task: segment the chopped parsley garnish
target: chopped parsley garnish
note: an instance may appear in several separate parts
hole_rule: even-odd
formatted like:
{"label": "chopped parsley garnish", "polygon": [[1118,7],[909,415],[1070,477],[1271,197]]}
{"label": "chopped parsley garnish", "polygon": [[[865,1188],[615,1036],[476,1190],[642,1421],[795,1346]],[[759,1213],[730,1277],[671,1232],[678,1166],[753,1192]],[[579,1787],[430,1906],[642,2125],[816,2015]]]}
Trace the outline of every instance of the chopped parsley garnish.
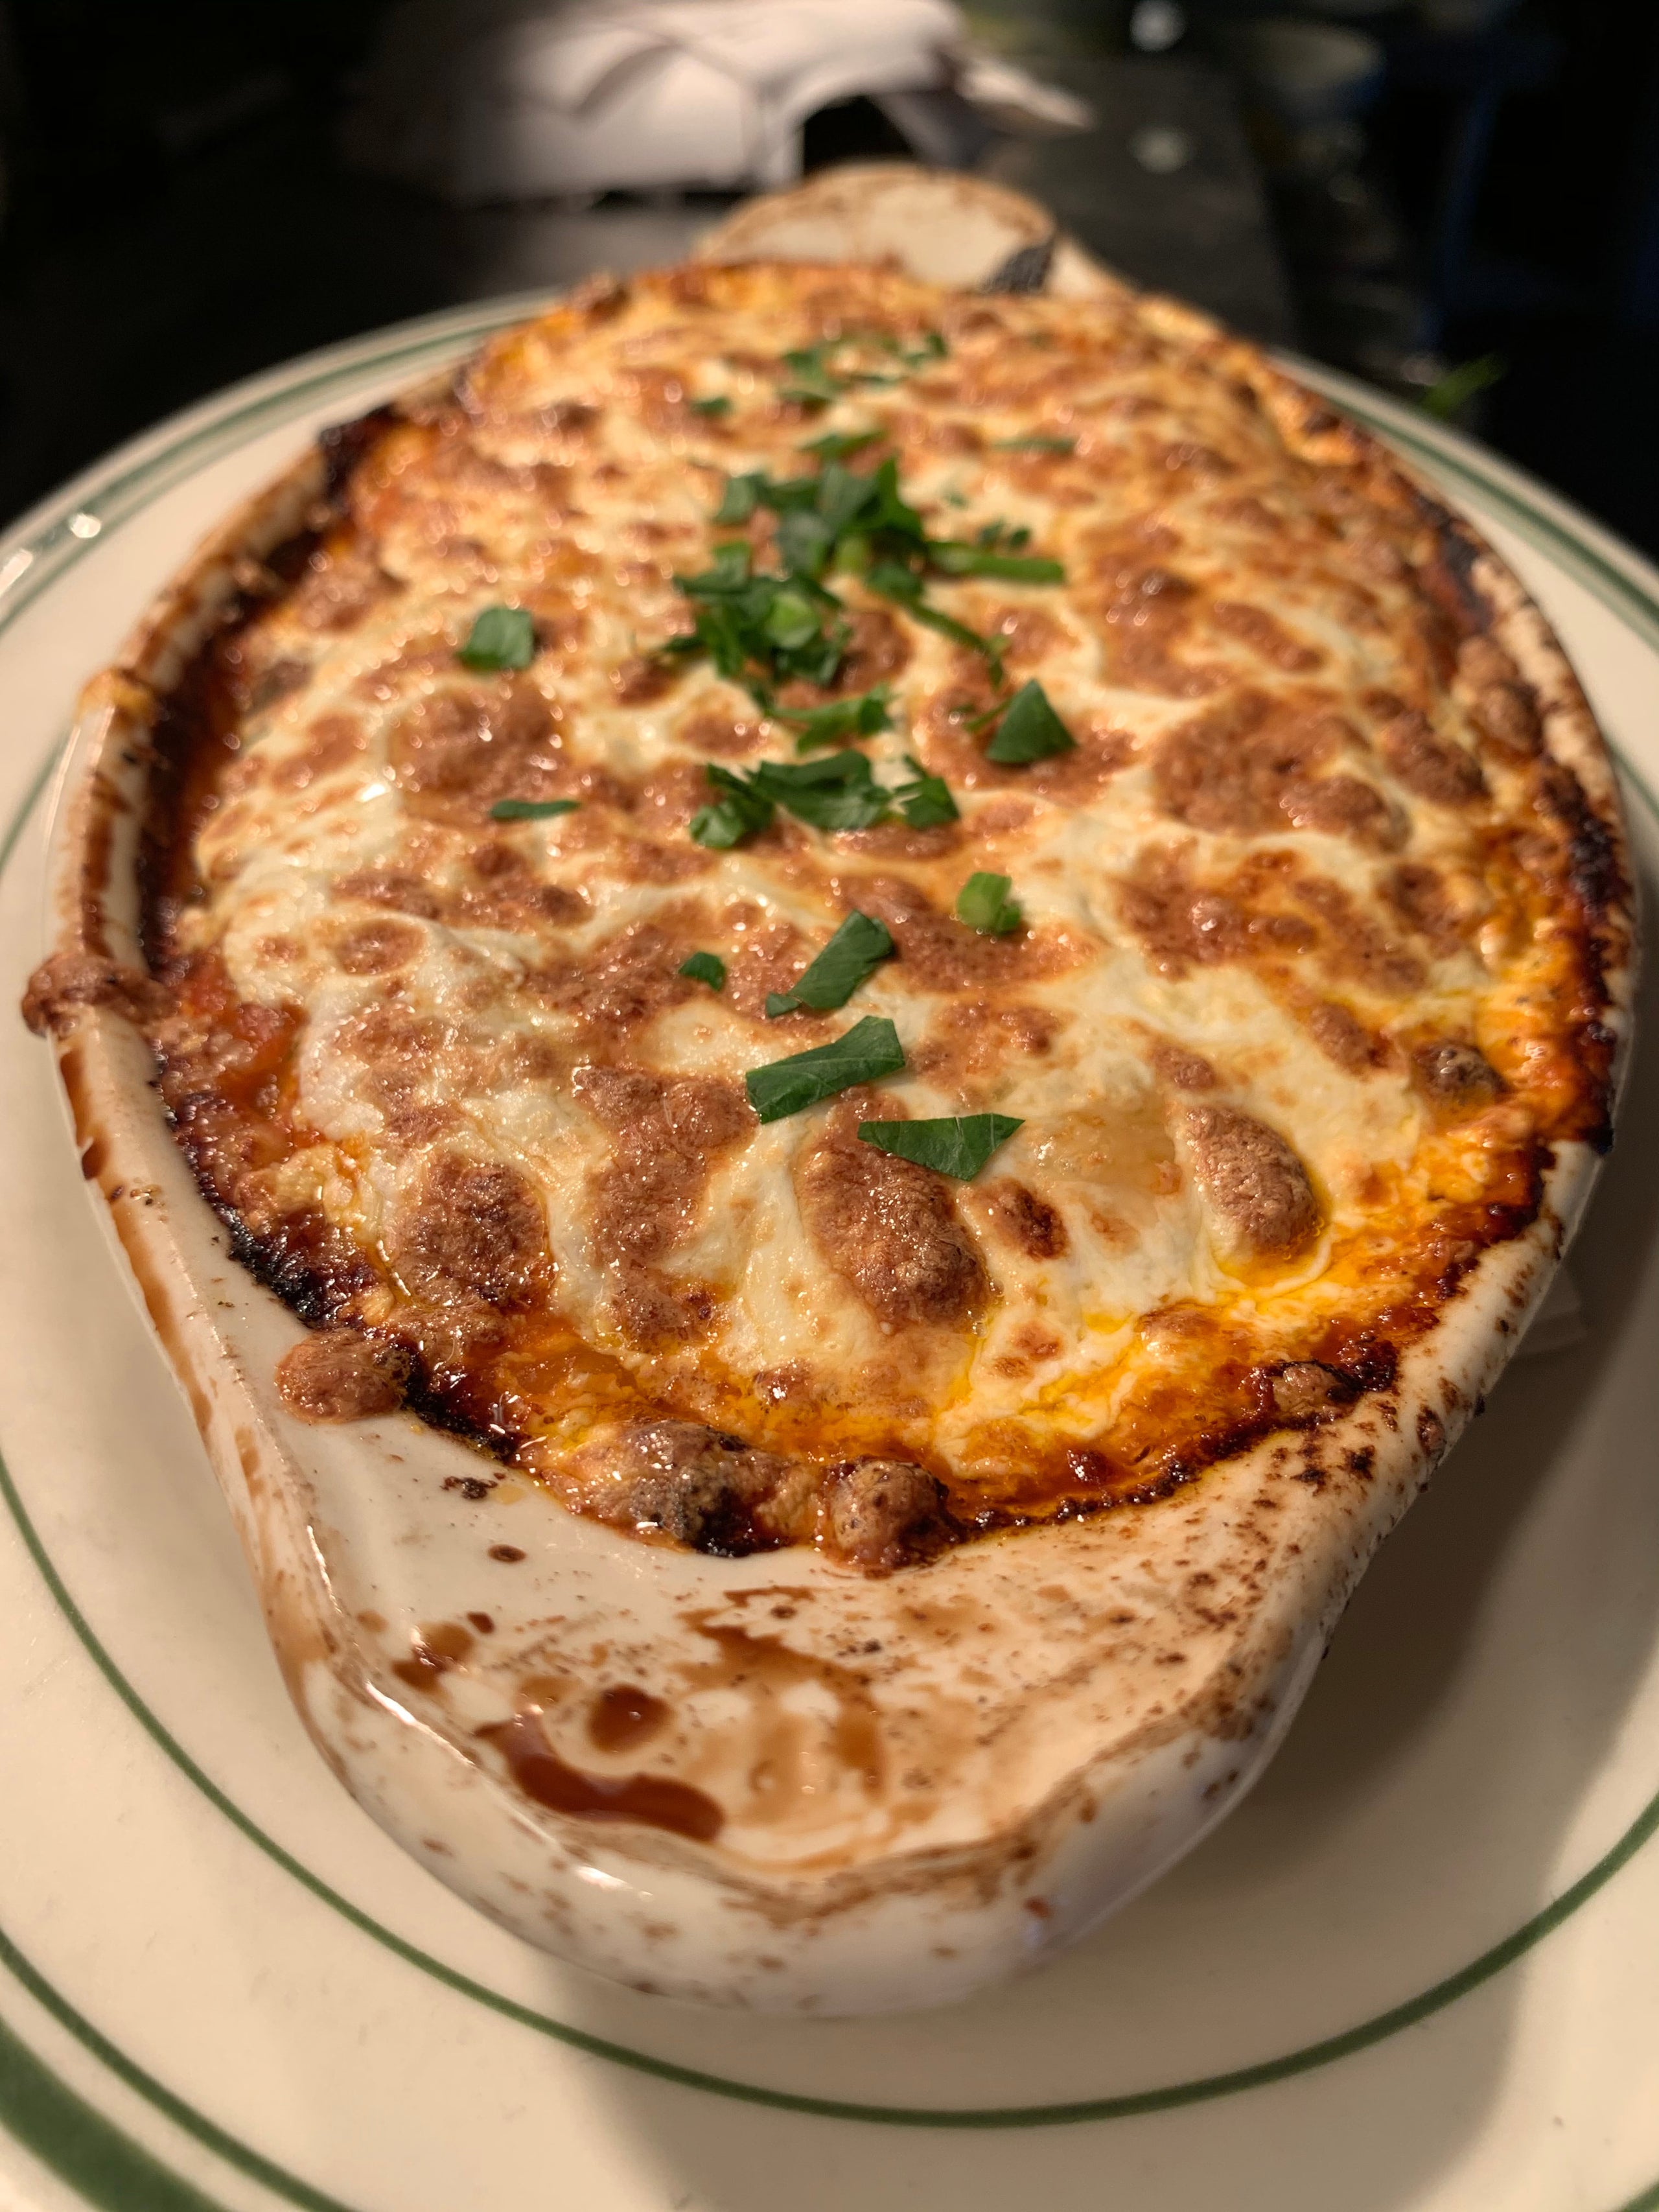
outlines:
{"label": "chopped parsley garnish", "polygon": [[459,649],[458,657],[466,667],[481,672],[520,671],[528,667],[535,658],[536,644],[532,614],[521,608],[496,605],[483,609],[475,619],[465,643]]}
{"label": "chopped parsley garnish", "polygon": [[802,444],[798,450],[818,456],[821,462],[840,461],[879,441],[885,434],[878,428],[852,433],[829,433]]}
{"label": "chopped parsley garnish", "polygon": [[896,562],[882,562],[871,568],[865,580],[870,590],[903,606],[913,619],[984,655],[996,674],[1000,675],[1004,641],[984,635],[924,600],[922,579],[913,569]]}
{"label": "chopped parsley garnish", "polygon": [[[833,683],[853,634],[839,599],[824,580],[841,570],[861,575],[867,590],[901,606],[912,620],[983,656],[1000,686],[1005,647],[1000,637],[983,635],[932,603],[926,592],[930,577],[991,577],[1038,585],[1065,580],[1060,562],[1024,551],[1030,532],[996,520],[981,527],[972,540],[931,539],[921,515],[902,495],[893,455],[866,471],[848,466],[848,459],[880,434],[829,434],[804,447],[819,462],[816,474],[778,479],[758,469],[727,477],[713,520],[720,526],[742,526],[763,507],[777,517],[773,535],[780,572],[757,572],[749,544],[734,540],[715,545],[709,570],[675,580],[696,609],[694,630],[662,648],[673,653],[706,652],[720,675],[744,684],[764,712],[775,714],[775,687],[797,677],[822,686]],[[819,735],[803,736],[803,749],[842,734],[867,734],[885,723],[847,723],[833,702]]]}
{"label": "chopped parsley garnish", "polygon": [[708,848],[725,850],[770,825],[775,810],[772,800],[760,793],[745,777],[709,763],[705,767],[706,780],[720,795],[714,803],[699,810],[689,824],[693,840]]}
{"label": "chopped parsley garnish", "polygon": [[906,1060],[894,1024],[888,1018],[867,1016],[830,1042],[748,1071],[744,1078],[749,1102],[761,1121],[768,1122],[791,1115],[855,1085],[875,1081],[902,1070]]}
{"label": "chopped parsley garnish", "polygon": [[[781,356],[786,378],[780,385],[781,398],[810,406],[825,405],[854,386],[888,386],[902,380],[902,374],[912,373],[948,356],[948,345],[940,331],[929,330],[914,347],[889,332],[854,331],[809,348],[792,349]],[[872,353],[897,362],[901,374],[849,364],[845,357],[849,352],[867,360]]]}
{"label": "chopped parsley garnish", "polygon": [[1053,559],[1005,552],[989,545],[934,540],[928,544],[929,559],[942,573],[953,576],[985,576],[1034,583],[1060,583],[1065,579],[1063,564]]}
{"label": "chopped parsley garnish", "polygon": [[1076,440],[1072,437],[1041,434],[1014,437],[994,441],[992,450],[1044,452],[1070,454],[1076,451]]}
{"label": "chopped parsley garnish", "polygon": [[507,798],[495,802],[489,810],[491,819],[500,822],[526,821],[551,818],[577,810],[580,802],[566,799],[532,800]]}
{"label": "chopped parsley garnish", "polygon": [[712,519],[716,525],[737,525],[747,521],[753,514],[758,503],[758,490],[764,479],[762,472],[754,471],[728,477],[726,481],[722,499]]}
{"label": "chopped parsley garnish", "polygon": [[725,416],[732,410],[732,403],[729,397],[723,395],[714,395],[704,398],[690,399],[688,403],[690,410],[701,416],[713,418]]}
{"label": "chopped parsley garnish", "polygon": [[791,763],[762,762],[747,772],[707,763],[704,775],[720,797],[696,814],[690,826],[692,838],[703,845],[723,849],[769,826],[778,806],[814,828],[830,833],[863,830],[887,818],[896,806],[912,827],[926,827],[957,818],[957,810],[945,782],[908,758],[915,779],[890,790],[877,782],[870,759],[861,752],[845,747],[812,759]]}
{"label": "chopped parsley garnish", "polygon": [[1012,883],[1008,876],[980,871],[970,877],[958,895],[955,910],[958,919],[981,933],[995,936],[1006,935],[1019,927],[1024,918],[1019,904],[1011,896]]}
{"label": "chopped parsley garnish", "polygon": [[750,788],[814,828],[827,831],[861,830],[880,821],[889,810],[888,794],[875,781],[872,765],[866,754],[844,748],[809,761],[784,763],[762,762],[750,774]]}
{"label": "chopped parsley garnish", "polygon": [[706,652],[720,676],[745,684],[764,709],[770,706],[770,684],[798,678],[821,685],[834,679],[849,634],[835,597],[805,576],[756,574],[747,544],[731,540],[714,548],[712,568],[698,575],[677,577],[676,583],[696,609],[694,631],[671,641],[665,650],[675,653]]}
{"label": "chopped parsley garnish", "polygon": [[1076,742],[1054,711],[1041,684],[1033,678],[1016,691],[984,753],[987,759],[998,765],[1026,764],[1074,748]]}
{"label": "chopped parsley garnish", "polygon": [[802,1008],[824,1012],[842,1006],[894,949],[890,933],[879,921],[854,909],[787,992],[769,994],[764,1008],[768,1019],[775,1018]]}
{"label": "chopped parsley garnish", "polygon": [[860,1122],[857,1133],[860,1139],[882,1151],[958,1179],[971,1180],[982,1170],[994,1151],[1023,1125],[1021,1119],[991,1112],[965,1116],[924,1120]]}
{"label": "chopped parsley garnish", "polygon": [[704,983],[715,992],[723,990],[726,977],[726,964],[718,955],[704,951],[699,951],[691,954],[680,966],[678,972],[680,975]]}
{"label": "chopped parsley garnish", "polygon": [[786,400],[810,405],[825,404],[836,398],[845,387],[845,381],[831,374],[826,358],[834,349],[828,344],[811,348],[789,350],[781,357],[790,380],[781,386],[780,396]]}
{"label": "chopped parsley garnish", "polygon": [[907,755],[906,764],[914,773],[914,780],[895,787],[891,798],[909,826],[917,830],[939,826],[959,819],[959,810],[944,779],[926,770],[919,762]]}
{"label": "chopped parsley garnish", "polygon": [[828,702],[822,706],[793,711],[774,706],[769,709],[772,718],[784,722],[795,731],[797,751],[804,753],[855,736],[872,735],[890,727],[890,690],[882,684],[864,693]]}

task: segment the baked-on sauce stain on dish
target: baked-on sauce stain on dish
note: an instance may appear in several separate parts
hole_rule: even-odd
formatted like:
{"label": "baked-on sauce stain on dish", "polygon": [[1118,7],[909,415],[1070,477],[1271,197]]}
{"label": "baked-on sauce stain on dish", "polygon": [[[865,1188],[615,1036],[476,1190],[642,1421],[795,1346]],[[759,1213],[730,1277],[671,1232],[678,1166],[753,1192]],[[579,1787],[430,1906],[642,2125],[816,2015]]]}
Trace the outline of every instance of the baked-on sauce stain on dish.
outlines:
{"label": "baked-on sauce stain on dish", "polygon": [[[882,270],[759,264],[650,276],[576,298],[486,346],[448,388],[334,434],[328,499],[264,564],[160,706],[143,852],[145,975],[88,950],[55,956],[30,988],[38,1027],[117,1006],[148,1031],[178,1139],[245,1259],[318,1332],[284,1361],[284,1401],[308,1422],[380,1415],[402,1401],[609,1524],[721,1555],[814,1543],[852,1571],[902,1573],[989,1530],[1148,1500],[1266,1436],[1333,1420],[1387,1383],[1486,1251],[1533,1224],[1556,1146],[1607,1141],[1613,1043],[1606,983],[1628,951],[1617,836],[1540,732],[1584,711],[1558,659],[1540,692],[1475,580],[1476,542],[1377,448],[1243,347],[1156,301],[957,296]],[[766,1120],[744,1079],[870,1020],[893,1025],[904,1066]],[[994,1115],[1016,1126],[978,1173],[954,1176],[861,1132]],[[623,1788],[565,1767],[526,1717],[498,1740],[526,1790],[578,1812]],[[812,964],[854,915],[881,952],[841,998],[812,999]],[[437,1690],[453,1654],[427,1640],[398,1670]],[[731,611],[758,576],[761,614]]]}
{"label": "baked-on sauce stain on dish", "polygon": [[579,1818],[639,1822],[705,1843],[714,1840],[725,1821],[720,1808],[705,1792],[672,1778],[640,1774],[616,1778],[578,1770],[553,1752],[537,1714],[526,1711],[478,1732],[501,1753],[515,1783],[528,1796],[556,1811]]}

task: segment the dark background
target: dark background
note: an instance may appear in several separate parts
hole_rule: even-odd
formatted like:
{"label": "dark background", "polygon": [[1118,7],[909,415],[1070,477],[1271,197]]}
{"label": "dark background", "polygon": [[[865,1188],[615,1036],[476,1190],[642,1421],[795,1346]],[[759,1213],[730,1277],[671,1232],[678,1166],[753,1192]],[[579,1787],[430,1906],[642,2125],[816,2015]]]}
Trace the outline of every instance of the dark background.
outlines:
{"label": "dark background", "polygon": [[[1659,552],[1659,9],[1648,0],[1496,0],[1486,26],[1449,34],[1405,3],[1345,15],[1382,47],[1382,72],[1350,115],[1310,130],[1285,114],[1249,62],[1250,7],[1237,0],[1188,0],[1174,18],[1121,1],[1045,0],[970,11],[983,38],[1095,101],[1094,131],[1040,143],[993,139],[961,157],[1042,198],[1102,256],[1138,279],[1193,298],[1251,332],[1361,374],[1470,428],[1650,552]],[[329,341],[462,301],[568,281],[586,268],[673,258],[720,210],[715,198],[462,210],[346,165],[338,123],[387,10],[380,0],[0,0],[0,519],[9,518],[125,435],[229,380]],[[890,115],[858,100],[820,114],[806,128],[808,166],[906,149]]]}

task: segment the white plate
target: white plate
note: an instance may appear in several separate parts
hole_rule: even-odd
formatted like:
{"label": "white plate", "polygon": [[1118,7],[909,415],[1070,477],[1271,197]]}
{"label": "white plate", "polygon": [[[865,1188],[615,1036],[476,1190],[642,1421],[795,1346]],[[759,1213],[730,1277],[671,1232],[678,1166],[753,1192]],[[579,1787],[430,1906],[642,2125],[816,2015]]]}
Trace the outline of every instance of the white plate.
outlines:
{"label": "white plate", "polygon": [[[1639,1055],[1624,1130],[1574,1261],[1589,1330],[1572,1348],[1521,1362],[1364,1583],[1285,1749],[1254,1797],[1197,1854],[1079,1950],[1024,1984],[948,2011],[876,2021],[809,2022],[696,2014],[598,1984],[520,1945],[441,1889],[355,1808],[309,1747],[280,1684],[236,1545],[188,1416],[110,1261],[74,1170],[46,1051],[0,1011],[0,2208],[348,2212],[1638,2212],[1659,2206],[1659,1163],[1647,1140],[1659,1094],[1654,1050]],[[508,301],[382,333],[246,384],[129,447],[0,542],[0,906],[13,1001],[41,946],[41,847],[50,763],[76,690],[204,528],[281,465],[308,428],[371,404],[529,304]],[[1484,526],[1556,623],[1632,775],[1632,831],[1647,870],[1659,870],[1659,821],[1641,785],[1659,781],[1659,575],[1547,492],[1434,425],[1321,372],[1311,378],[1382,431]]]}

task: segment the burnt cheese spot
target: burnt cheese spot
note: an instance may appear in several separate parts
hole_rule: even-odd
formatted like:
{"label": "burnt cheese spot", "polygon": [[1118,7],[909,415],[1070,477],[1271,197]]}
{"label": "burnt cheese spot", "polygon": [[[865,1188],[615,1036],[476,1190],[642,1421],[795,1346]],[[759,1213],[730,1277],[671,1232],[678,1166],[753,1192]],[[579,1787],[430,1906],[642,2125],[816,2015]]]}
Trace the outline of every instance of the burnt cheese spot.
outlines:
{"label": "burnt cheese spot", "polygon": [[1133,873],[1116,885],[1119,912],[1158,969],[1178,976],[1192,966],[1214,965],[1305,951],[1318,945],[1318,932],[1303,917],[1257,905],[1193,874],[1189,853],[1173,847],[1152,847],[1143,853]]}
{"label": "burnt cheese spot", "polygon": [[988,1287],[983,1262],[941,1176],[857,1140],[854,1115],[843,1109],[824,1135],[798,1155],[793,1172],[796,1197],[812,1242],[824,1259],[878,1320],[890,1325],[960,1326],[982,1301]]}
{"label": "burnt cheese spot", "polygon": [[714,1297],[706,1285],[670,1278],[660,1264],[691,1234],[699,1217],[709,1173],[718,1156],[746,1139],[756,1127],[751,1109],[735,1080],[695,1077],[667,1078],[638,1068],[587,1065],[574,1071],[573,1092],[611,1136],[613,1158],[591,1184],[590,1245],[593,1260],[611,1280],[613,1310],[624,1331],[638,1344],[695,1336],[704,1332],[714,1312]]}
{"label": "burnt cheese spot", "polygon": [[923,988],[948,991],[1021,981],[1054,974],[1075,963],[1080,949],[1050,934],[1022,928],[1003,938],[985,935],[939,910],[921,887],[896,876],[847,878],[848,902],[883,922],[892,935],[902,968]]}
{"label": "burnt cheese spot", "polygon": [[1381,888],[1387,902],[1413,932],[1427,940],[1437,953],[1448,956],[1462,949],[1464,928],[1462,915],[1446,880],[1435,868],[1424,863],[1407,862],[1398,866],[1383,879]]}
{"label": "burnt cheese spot", "polygon": [[410,923],[386,919],[367,922],[337,939],[332,948],[335,963],[348,974],[362,976],[382,975],[411,964],[420,957],[423,941],[422,933]]}
{"label": "burnt cheese spot", "polygon": [[427,693],[402,712],[392,729],[389,743],[390,764],[401,788],[410,798],[447,802],[476,816],[485,816],[493,804],[507,797],[539,799],[555,796],[562,753],[547,702],[532,684],[515,679],[487,691],[466,692],[446,688]]}
{"label": "burnt cheese spot", "polygon": [[1212,1064],[1202,1055],[1167,1041],[1161,1041],[1153,1047],[1150,1058],[1154,1073],[1174,1088],[1193,1091],[1206,1091],[1217,1088],[1218,1079]]}
{"label": "burnt cheese spot", "polygon": [[594,1042],[616,1041],[691,996],[693,986],[678,973],[684,955],[679,938],[653,921],[629,925],[579,960],[568,957],[525,975],[524,988],[532,999],[575,1016]]}
{"label": "burnt cheese spot", "polygon": [[276,789],[299,791],[350,764],[368,749],[368,732],[358,717],[334,712],[311,723],[304,745],[287,756],[270,771],[270,781]]}
{"label": "burnt cheese spot", "polygon": [[1479,764],[1472,756],[1453,742],[1438,735],[1421,713],[1408,709],[1389,720],[1376,733],[1376,745],[1385,762],[1411,793],[1433,804],[1454,808],[1466,805],[1484,794],[1486,782]]}
{"label": "burnt cheese spot", "polygon": [[[728,711],[702,707],[684,716],[674,729],[675,740],[698,753],[722,758],[744,757],[763,747],[765,735],[758,718],[738,715]],[[706,783],[698,783],[696,805],[705,804],[708,796]]]}
{"label": "burnt cheese spot", "polygon": [[289,613],[307,629],[325,632],[341,632],[355,627],[377,603],[397,589],[393,582],[367,552],[346,539],[319,549],[312,557],[288,604]]}
{"label": "burnt cheese spot", "polygon": [[665,696],[675,684],[683,672],[682,665],[665,654],[635,654],[610,671],[610,681],[620,704],[635,705],[651,703]]}
{"label": "burnt cheese spot", "polygon": [[426,920],[437,920],[443,908],[440,895],[433,887],[415,876],[395,870],[381,868],[353,872],[336,880],[330,896],[342,902],[355,900]]}
{"label": "burnt cheese spot", "polygon": [[1279,1132],[1239,1109],[1206,1103],[1180,1109],[1176,1124],[1189,1152],[1195,1181],[1222,1233],[1223,1247],[1242,1255],[1263,1259],[1290,1259],[1304,1250],[1319,1231],[1321,1212],[1306,1170],[1293,1147]]}
{"label": "burnt cheese spot", "polygon": [[1322,1052],[1336,1065],[1353,1075],[1369,1073],[1378,1061],[1378,1049],[1373,1035],[1349,1008],[1334,1000],[1322,1000],[1310,1005],[1303,1017],[1304,1026]]}
{"label": "burnt cheese spot", "polygon": [[1161,809],[1171,817],[1212,834],[1254,836],[1293,823],[1373,834],[1388,816],[1386,804],[1356,779],[1342,778],[1336,791],[1323,788],[1316,772],[1352,737],[1346,724],[1329,713],[1284,711],[1261,694],[1246,690],[1221,707],[1175,729],[1161,742],[1153,762],[1153,785]]}
{"label": "burnt cheese spot", "polygon": [[399,1273],[415,1291],[441,1298],[459,1291],[471,1292],[494,1306],[509,1306],[526,1297],[547,1251],[545,1216],[539,1196],[522,1173],[505,1162],[470,1160],[456,1153],[441,1153],[422,1171],[413,1197],[399,1207],[388,1244]]}
{"label": "burnt cheese spot", "polygon": [[1040,1261],[1062,1256],[1069,1249],[1069,1237],[1063,1218],[1054,1206],[1019,1182],[1010,1177],[992,1187],[988,1194],[991,1197],[996,1225],[1011,1243],[1026,1257]]}
{"label": "burnt cheese spot", "polygon": [[1319,649],[1294,635],[1280,621],[1262,608],[1237,601],[1218,601],[1210,609],[1210,620],[1217,629],[1250,647],[1258,656],[1285,672],[1304,673],[1320,666],[1325,656]]}
{"label": "burnt cheese spot", "polygon": [[1407,829],[1380,790],[1360,777],[1340,774],[1290,780],[1280,796],[1279,805],[1285,816],[1297,828],[1347,838],[1373,850],[1389,850],[1404,842]]}

